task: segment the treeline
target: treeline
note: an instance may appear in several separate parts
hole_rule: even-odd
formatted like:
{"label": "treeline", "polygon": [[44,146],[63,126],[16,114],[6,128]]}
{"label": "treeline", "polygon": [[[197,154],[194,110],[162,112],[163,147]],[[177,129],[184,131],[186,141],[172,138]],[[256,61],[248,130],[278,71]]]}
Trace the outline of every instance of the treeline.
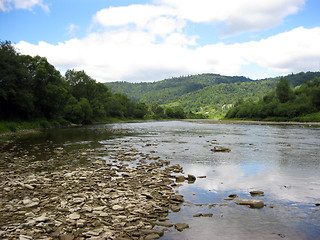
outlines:
{"label": "treeline", "polygon": [[[263,119],[280,120],[297,120],[302,119],[305,115],[320,112],[320,78],[315,78],[293,89],[290,85],[288,80],[282,77],[278,83],[276,89],[272,91],[256,102],[251,99],[245,100],[241,99],[230,109],[226,115],[226,118],[238,118],[255,119],[259,120]],[[315,120],[319,120],[318,116]]]}
{"label": "treeline", "polygon": [[83,71],[68,70],[63,77],[45,58],[38,56],[34,57],[19,54],[9,41],[1,42],[0,51],[0,120],[11,121],[31,121],[37,119],[55,120],[60,122],[83,123],[89,123],[110,118],[133,118],[137,119],[142,118],[147,114],[148,108],[145,104],[132,101],[125,95],[112,93],[104,84],[98,83]]}
{"label": "treeline", "polygon": [[[111,92],[105,84],[99,83],[94,80],[83,71],[67,70],[64,77],[49,63],[46,58],[38,56],[32,57],[28,55],[20,55],[9,41],[5,41],[0,43],[0,121],[11,122],[9,123],[25,121],[30,122],[41,121],[44,125],[52,123],[59,125],[71,123],[80,123],[85,124],[113,119],[162,119],[173,118],[177,119],[190,118],[203,118],[204,116],[194,114],[190,112],[184,112],[183,108],[176,107],[168,108],[164,108],[156,104],[147,104],[134,101],[125,95]],[[15,124],[13,129],[17,128]]]}

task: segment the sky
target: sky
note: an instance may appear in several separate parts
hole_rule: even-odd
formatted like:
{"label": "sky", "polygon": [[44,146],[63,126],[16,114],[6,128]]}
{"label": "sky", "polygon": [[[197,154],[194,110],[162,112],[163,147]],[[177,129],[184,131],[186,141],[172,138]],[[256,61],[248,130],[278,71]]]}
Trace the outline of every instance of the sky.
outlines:
{"label": "sky", "polygon": [[206,73],[213,73],[231,76],[243,76],[255,79],[259,79],[309,71],[320,71],[320,0],[130,0],[0,0],[0,41],[12,41],[19,53],[34,56],[38,55],[44,57],[63,74],[68,69],[83,70],[90,76],[100,82],[120,81],[137,82],[159,81],[167,78]]}

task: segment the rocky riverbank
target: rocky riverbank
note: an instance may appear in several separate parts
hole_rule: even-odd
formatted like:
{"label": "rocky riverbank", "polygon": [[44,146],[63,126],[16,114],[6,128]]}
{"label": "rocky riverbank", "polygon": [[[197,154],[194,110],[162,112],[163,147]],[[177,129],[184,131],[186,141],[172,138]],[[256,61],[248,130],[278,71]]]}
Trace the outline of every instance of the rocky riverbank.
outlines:
{"label": "rocky riverbank", "polygon": [[[20,153],[19,149],[13,146],[10,150],[1,149],[0,164],[1,171],[0,182],[0,239],[19,239],[24,240],[37,239],[159,239],[166,230],[175,231],[181,231],[189,226],[179,223],[170,223],[166,221],[166,217],[171,209],[178,209],[180,204],[184,201],[183,196],[175,194],[173,190],[176,185],[173,174],[183,171],[179,165],[170,166],[170,162],[141,153],[134,149],[119,149],[114,151],[112,155],[113,161],[107,162],[100,157],[108,149],[91,150],[70,154],[61,147],[55,148],[51,157],[45,161],[37,161],[33,155]],[[130,167],[127,163],[136,162]],[[72,164],[74,163],[85,162],[85,164]]]}

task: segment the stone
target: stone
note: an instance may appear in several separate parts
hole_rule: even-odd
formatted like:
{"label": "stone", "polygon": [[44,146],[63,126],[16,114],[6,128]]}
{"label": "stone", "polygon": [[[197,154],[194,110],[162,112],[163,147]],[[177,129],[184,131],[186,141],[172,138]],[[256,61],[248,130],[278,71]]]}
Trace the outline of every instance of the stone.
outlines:
{"label": "stone", "polygon": [[205,213],[207,214],[202,214],[202,217],[213,217],[213,214],[211,213]]}
{"label": "stone", "polygon": [[181,175],[177,175],[176,177],[175,175],[176,181],[177,182],[184,182],[185,180],[185,176]]}
{"label": "stone", "polygon": [[196,177],[194,175],[188,174],[188,175],[187,179],[189,183],[194,183],[196,181]]}
{"label": "stone", "polygon": [[73,213],[68,216],[69,218],[69,219],[73,220],[77,220],[80,219],[80,214],[79,214],[75,212]]}
{"label": "stone", "polygon": [[237,198],[239,196],[236,194],[231,194],[227,197],[232,198]]}
{"label": "stone", "polygon": [[173,212],[179,212],[181,209],[179,206],[175,205],[171,205],[170,208]]}
{"label": "stone", "polygon": [[182,195],[174,195],[176,196],[172,196],[170,200],[174,202],[184,202],[184,199]]}
{"label": "stone", "polygon": [[24,184],[24,187],[30,190],[33,190],[34,188],[32,185],[28,184]]}
{"label": "stone", "polygon": [[189,225],[185,223],[176,223],[175,225],[175,229],[176,229],[181,232],[182,231],[187,228],[189,228]]}
{"label": "stone", "polygon": [[256,200],[247,199],[243,200],[240,200],[236,201],[236,204],[241,205],[245,205],[250,207],[251,208],[256,209],[260,209],[264,207],[264,203],[262,201]]}
{"label": "stone", "polygon": [[155,223],[157,226],[170,227],[171,227],[175,224],[168,222],[157,222]]}
{"label": "stone", "polygon": [[124,207],[119,205],[116,205],[112,206],[112,209],[115,211],[123,211],[124,209]]}
{"label": "stone", "polygon": [[202,215],[202,213],[197,213],[199,214],[194,214],[193,217],[201,217]]}
{"label": "stone", "polygon": [[215,148],[211,149],[211,151],[216,152],[230,152],[231,150],[231,149],[223,147],[213,147]]}
{"label": "stone", "polygon": [[20,235],[19,238],[19,240],[32,240],[33,238],[29,236],[25,235]]}
{"label": "stone", "polygon": [[262,191],[250,191],[251,196],[264,196],[264,192]]}
{"label": "stone", "polygon": [[45,215],[43,215],[35,219],[36,222],[45,222],[49,220],[51,220]]}
{"label": "stone", "polygon": [[146,240],[150,240],[159,239],[161,236],[159,234],[153,233],[148,235],[143,239]]}

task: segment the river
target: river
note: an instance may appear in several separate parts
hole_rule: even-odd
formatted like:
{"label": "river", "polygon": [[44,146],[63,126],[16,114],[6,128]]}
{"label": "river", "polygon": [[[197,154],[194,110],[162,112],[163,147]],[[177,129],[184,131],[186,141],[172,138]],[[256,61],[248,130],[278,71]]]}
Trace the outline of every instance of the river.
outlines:
{"label": "river", "polygon": [[[104,148],[110,150],[99,157],[113,162],[112,153],[114,149],[123,148],[134,148],[141,152],[169,161],[173,164],[179,164],[183,167],[185,176],[191,174],[197,177],[194,183],[184,182],[174,190],[184,196],[185,200],[179,212],[171,212],[168,216],[168,221],[176,223],[180,222],[189,224],[189,229],[179,232],[172,228],[167,231],[161,239],[165,240],[174,239],[320,239],[320,207],[315,205],[320,202],[320,128],[304,125],[259,125],[231,124],[214,124],[199,120],[195,122],[185,121],[156,121],[107,124],[68,129],[52,130],[47,131],[42,134],[16,140],[21,147],[31,144],[39,144],[47,142],[53,142],[55,147],[60,145],[74,150]],[[265,207],[261,209],[253,209],[235,204],[237,199],[251,199],[260,200],[265,203]],[[230,152],[216,152],[210,151],[215,147],[224,147],[230,149]],[[250,196],[252,190],[264,191],[264,196]],[[231,193],[238,196],[233,200],[226,200]],[[39,154],[38,158],[49,158],[49,156]],[[196,214],[212,214],[195,218]],[[131,161],[128,165],[137,163]]]}

